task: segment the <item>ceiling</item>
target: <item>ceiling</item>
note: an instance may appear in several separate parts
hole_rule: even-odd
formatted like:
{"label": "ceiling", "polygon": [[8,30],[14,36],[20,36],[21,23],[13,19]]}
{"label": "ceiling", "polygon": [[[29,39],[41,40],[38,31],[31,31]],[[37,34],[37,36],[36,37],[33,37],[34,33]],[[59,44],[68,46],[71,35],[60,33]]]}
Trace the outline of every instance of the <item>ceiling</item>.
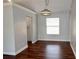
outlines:
{"label": "ceiling", "polygon": [[[72,0],[49,0],[49,4],[47,8],[51,10],[52,12],[56,12],[69,11],[71,8]],[[19,4],[23,6],[28,8],[37,12],[39,12],[45,8],[45,0],[14,0],[14,2]],[[5,3],[7,0],[4,0]]]}

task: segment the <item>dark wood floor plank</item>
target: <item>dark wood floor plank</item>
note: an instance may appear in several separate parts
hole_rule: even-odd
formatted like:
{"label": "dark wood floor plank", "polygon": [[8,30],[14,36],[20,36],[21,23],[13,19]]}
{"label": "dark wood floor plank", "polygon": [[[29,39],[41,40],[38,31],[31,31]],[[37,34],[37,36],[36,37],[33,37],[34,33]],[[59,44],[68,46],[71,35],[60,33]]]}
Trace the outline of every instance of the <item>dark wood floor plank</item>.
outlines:
{"label": "dark wood floor plank", "polygon": [[54,42],[56,41],[52,42],[38,41],[39,42],[34,43],[36,44],[28,43],[29,46],[28,49],[25,50],[16,56],[10,56],[4,55],[4,59],[75,59],[75,57],[70,46],[70,43],[68,42]]}

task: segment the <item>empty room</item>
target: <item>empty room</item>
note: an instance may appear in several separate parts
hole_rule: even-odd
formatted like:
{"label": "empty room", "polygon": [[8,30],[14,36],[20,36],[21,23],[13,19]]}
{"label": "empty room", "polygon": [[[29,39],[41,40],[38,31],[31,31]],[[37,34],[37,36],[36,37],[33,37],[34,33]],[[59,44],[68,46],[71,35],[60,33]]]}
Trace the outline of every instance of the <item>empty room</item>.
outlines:
{"label": "empty room", "polygon": [[3,59],[76,59],[76,0],[3,0]]}

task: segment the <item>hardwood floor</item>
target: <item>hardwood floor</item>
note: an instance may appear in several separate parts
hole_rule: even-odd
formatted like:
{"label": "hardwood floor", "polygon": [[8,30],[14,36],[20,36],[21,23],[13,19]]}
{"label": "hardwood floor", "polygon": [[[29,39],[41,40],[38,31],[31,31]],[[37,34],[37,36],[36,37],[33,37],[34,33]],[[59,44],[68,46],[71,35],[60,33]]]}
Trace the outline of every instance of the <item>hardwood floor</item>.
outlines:
{"label": "hardwood floor", "polygon": [[28,49],[25,50],[16,56],[10,56],[4,55],[4,57],[3,55],[4,59],[75,59],[75,57],[70,46],[70,43],[68,42],[50,42],[38,41],[37,43],[33,44],[29,43],[29,45]]}

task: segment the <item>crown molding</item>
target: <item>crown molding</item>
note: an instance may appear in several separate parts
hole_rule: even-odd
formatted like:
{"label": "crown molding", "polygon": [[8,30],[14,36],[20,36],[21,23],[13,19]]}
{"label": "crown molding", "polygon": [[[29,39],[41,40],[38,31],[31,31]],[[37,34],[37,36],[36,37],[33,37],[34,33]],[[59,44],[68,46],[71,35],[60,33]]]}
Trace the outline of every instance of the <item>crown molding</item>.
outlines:
{"label": "crown molding", "polygon": [[24,7],[20,5],[15,3],[6,2],[2,4],[4,5],[2,6],[7,6],[12,5],[22,9],[31,13],[36,14],[36,12]]}
{"label": "crown molding", "polygon": [[37,13],[33,11],[20,5],[15,3],[13,5],[26,11],[30,12],[34,14],[35,14]]}

